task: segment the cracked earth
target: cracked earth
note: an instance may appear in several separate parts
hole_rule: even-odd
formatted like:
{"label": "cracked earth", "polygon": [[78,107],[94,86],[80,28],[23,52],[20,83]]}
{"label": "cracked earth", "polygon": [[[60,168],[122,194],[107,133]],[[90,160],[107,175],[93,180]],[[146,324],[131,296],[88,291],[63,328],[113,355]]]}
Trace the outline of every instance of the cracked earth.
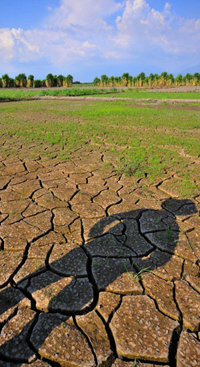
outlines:
{"label": "cracked earth", "polygon": [[5,155],[0,155],[0,366],[109,366],[119,367],[126,366],[154,367],[160,364],[173,367],[200,366],[200,279],[199,275],[200,241],[200,223],[199,218],[200,196],[182,200],[174,193],[173,176],[144,191],[129,178],[119,175],[115,171],[103,172],[100,168],[105,155],[98,148],[84,153],[80,150],[64,163],[55,158],[47,160],[42,157],[28,158],[35,147],[22,146],[16,139],[14,154],[9,152],[11,147],[4,142]]}

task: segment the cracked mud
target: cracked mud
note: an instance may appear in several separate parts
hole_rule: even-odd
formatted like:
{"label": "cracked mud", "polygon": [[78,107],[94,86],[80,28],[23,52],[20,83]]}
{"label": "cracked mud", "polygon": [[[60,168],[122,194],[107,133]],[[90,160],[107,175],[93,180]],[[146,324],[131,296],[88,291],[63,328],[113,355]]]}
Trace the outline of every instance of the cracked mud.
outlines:
{"label": "cracked mud", "polygon": [[141,192],[139,185],[134,185],[130,179],[111,171],[106,173],[101,171],[102,153],[98,148],[80,155],[80,151],[64,163],[56,159],[46,160],[41,157],[29,158],[32,147],[20,146],[15,154],[0,155],[0,366],[99,366],[136,366],[153,366],[162,365],[174,367],[200,366],[200,343],[199,339],[200,323],[200,288],[199,267],[200,247],[199,196],[183,201],[173,193],[167,181],[148,188],[151,195]]}

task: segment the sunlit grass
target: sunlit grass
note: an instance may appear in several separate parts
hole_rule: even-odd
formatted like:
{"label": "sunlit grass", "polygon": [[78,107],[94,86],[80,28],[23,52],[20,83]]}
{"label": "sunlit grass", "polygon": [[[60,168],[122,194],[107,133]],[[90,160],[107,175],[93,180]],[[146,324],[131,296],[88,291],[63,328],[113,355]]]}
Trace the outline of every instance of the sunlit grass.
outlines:
{"label": "sunlit grass", "polygon": [[[199,132],[200,124],[200,111],[189,109],[176,109],[176,105],[168,110],[168,106],[161,105],[155,109],[151,106],[137,107],[134,103],[118,101],[109,102],[95,101],[78,101],[71,103],[71,101],[35,101],[31,102],[5,103],[0,104],[0,124],[1,134],[5,134],[8,139],[15,135],[28,142],[33,141],[45,144],[56,149],[60,147],[59,159],[66,159],[73,151],[86,143],[92,148],[104,146],[109,154],[110,160],[117,171],[137,180],[145,176],[148,184],[153,184],[172,172],[181,177],[179,190],[182,196],[193,196],[196,192],[196,186],[194,180],[200,175],[195,165],[191,165],[187,155],[191,156],[193,160],[197,159],[200,152]],[[44,153],[49,156],[48,148]]]}

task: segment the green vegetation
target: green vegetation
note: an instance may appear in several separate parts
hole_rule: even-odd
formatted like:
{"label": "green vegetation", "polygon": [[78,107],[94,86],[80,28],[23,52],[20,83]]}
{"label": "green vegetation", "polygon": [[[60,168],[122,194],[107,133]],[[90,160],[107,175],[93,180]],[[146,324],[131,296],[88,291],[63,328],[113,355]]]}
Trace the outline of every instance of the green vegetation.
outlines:
{"label": "green vegetation", "polygon": [[[89,88],[81,89],[83,88],[64,88],[60,89],[58,88],[56,89],[45,89],[41,90],[39,89],[33,90],[17,89],[13,90],[5,89],[0,90],[0,101],[6,101],[29,99],[33,97],[50,96],[83,96],[105,97],[143,99],[156,99],[160,100],[165,99],[200,99],[200,92],[171,92],[173,91],[165,92],[149,92],[145,90],[133,89],[129,88],[129,90],[112,88],[105,89]],[[41,80],[33,80],[35,81],[29,79],[28,81],[33,84],[35,88],[42,88]],[[53,84],[53,78],[52,81]]]}
{"label": "green vegetation", "polygon": [[45,87],[49,88],[56,87],[72,87],[73,81],[73,76],[69,75],[65,77],[61,75],[57,76],[58,75],[52,75],[50,72],[46,77],[46,79],[42,80],[38,79],[34,81],[34,77],[35,76],[31,75],[27,78],[25,74],[22,73],[15,77],[15,79],[11,78],[10,78],[8,74],[4,74],[0,80],[0,88],[27,88],[36,88]]}
{"label": "green vegetation", "polygon": [[[98,95],[102,96],[102,94],[107,95],[115,93],[116,90],[112,88],[108,90],[102,89],[89,88],[85,89],[77,88],[68,88],[70,89],[64,88],[66,89],[54,89],[32,90],[14,90],[4,89],[0,90],[0,101],[6,101],[4,100],[11,101],[18,100],[29,99],[33,97],[48,96],[93,96]],[[33,81],[34,86],[40,88],[42,83],[38,80]]]}
{"label": "green vegetation", "polygon": [[[101,78],[95,77],[93,83],[86,83],[74,82],[77,86],[81,86],[122,87],[150,87],[152,88],[157,87],[188,86],[195,86],[200,85],[200,73],[194,73],[193,75],[188,73],[184,76],[178,74],[175,78],[173,75],[163,71],[160,75],[151,73],[148,77],[143,71],[139,75],[132,77],[129,73],[125,73],[121,76],[112,76],[108,77],[107,75],[103,74]],[[59,76],[49,73],[44,80],[38,80],[37,84],[42,87],[46,87],[50,88],[55,87],[71,87],[73,84],[73,76],[69,74],[67,77],[60,75]],[[1,79],[0,86],[6,88],[13,87],[26,87],[31,88],[37,85],[33,83],[34,79],[33,75],[27,79],[26,74],[20,74],[13,79],[8,76],[8,74],[4,74]]]}
{"label": "green vegetation", "polygon": [[[141,187],[156,184],[173,174],[175,178],[172,189],[183,197],[191,197],[198,194],[199,190],[198,186],[199,166],[194,162],[198,160],[200,148],[199,136],[200,122],[200,108],[193,107],[189,104],[182,109],[180,105],[169,106],[161,104],[155,107],[151,105],[139,106],[129,101],[112,101],[112,103],[103,101],[64,101],[54,100],[50,101],[36,101],[13,103],[0,103],[0,130],[6,140],[16,136],[26,140],[28,144],[33,141],[42,144],[40,148],[40,154],[46,154],[50,157],[54,156],[56,149],[59,159],[67,159],[76,149],[80,148],[84,151],[100,148],[103,154],[105,152],[106,159],[102,164],[103,171],[109,165],[119,173],[124,173],[132,178],[134,182],[140,182]],[[50,148],[43,151],[42,146],[49,145]]]}
{"label": "green vegetation", "polygon": [[200,73],[195,73],[192,75],[188,73],[184,76],[178,74],[175,78],[173,75],[163,71],[160,75],[151,73],[149,76],[146,76],[144,71],[137,76],[134,77],[129,75],[129,73],[124,73],[122,76],[116,77],[113,76],[109,77],[104,74],[100,79],[97,76],[92,83],[96,86],[103,86],[101,87],[110,86],[122,86],[129,87],[133,86],[138,87],[163,87],[182,86],[189,85],[191,86],[200,85]]}
{"label": "green vegetation", "polygon": [[[129,91],[122,89],[120,91],[113,88],[114,92],[110,91],[107,93],[107,97],[123,98],[144,99],[150,99],[148,98],[155,99],[159,99],[157,100],[164,99],[200,99],[200,92],[174,92],[170,89],[169,92],[159,92],[139,90],[135,91],[134,89],[129,89]],[[102,97],[101,93],[97,94],[94,95],[97,97]]]}

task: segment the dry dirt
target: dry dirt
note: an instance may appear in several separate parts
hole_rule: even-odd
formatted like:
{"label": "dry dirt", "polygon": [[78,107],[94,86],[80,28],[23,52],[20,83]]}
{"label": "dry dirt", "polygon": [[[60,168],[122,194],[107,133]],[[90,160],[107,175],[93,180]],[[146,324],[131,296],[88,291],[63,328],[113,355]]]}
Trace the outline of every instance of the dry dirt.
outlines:
{"label": "dry dirt", "polygon": [[11,143],[4,144],[4,154],[0,158],[0,367],[27,366],[128,366],[150,367],[161,365],[183,367],[197,367],[200,363],[199,318],[200,290],[199,265],[200,251],[200,225],[198,212],[200,208],[200,196],[182,200],[173,196],[173,179],[161,182],[158,188],[153,185],[144,191],[129,178],[117,174],[113,171],[103,171],[101,167],[104,156],[99,148],[86,152],[79,150],[67,161],[61,162],[56,158],[49,160],[35,154],[36,146],[22,145],[16,138],[15,144],[15,154],[10,153]]}

